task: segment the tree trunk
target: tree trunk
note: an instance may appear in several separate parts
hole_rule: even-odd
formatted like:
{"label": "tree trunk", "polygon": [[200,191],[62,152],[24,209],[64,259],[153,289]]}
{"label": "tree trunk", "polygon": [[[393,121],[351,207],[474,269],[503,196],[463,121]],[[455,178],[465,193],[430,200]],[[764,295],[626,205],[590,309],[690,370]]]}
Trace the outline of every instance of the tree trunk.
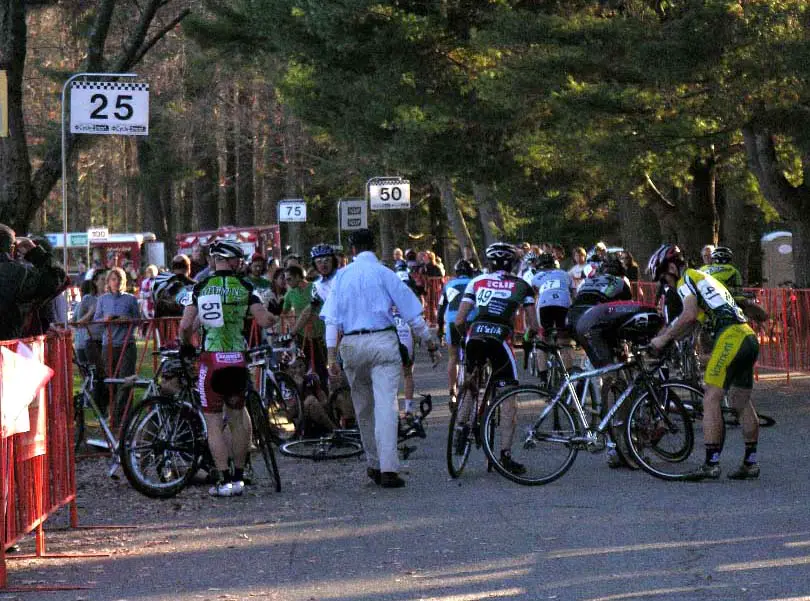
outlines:
{"label": "tree trunk", "polygon": [[460,257],[461,249],[465,246],[469,246],[472,250],[477,255],[474,243],[470,235],[465,219],[458,206],[453,187],[452,181],[447,177],[440,177],[435,182],[440,193],[442,204],[447,215],[448,223],[453,234],[455,243],[457,247],[457,253]]}
{"label": "tree trunk", "polygon": [[619,209],[621,241],[622,247],[632,253],[639,265],[645,265],[648,258],[658,247],[663,239],[659,221],[649,204],[643,206],[635,199],[626,194],[618,194],[617,203]]}
{"label": "tree trunk", "polygon": [[497,201],[491,193],[490,187],[483,184],[477,183],[473,185],[473,191],[475,203],[478,209],[479,217],[482,229],[484,246],[488,246],[494,242],[499,241],[503,236],[503,218],[499,207]]}
{"label": "tree trunk", "polygon": [[[393,237],[393,222],[398,219],[398,215],[392,214],[392,210],[378,210],[379,232],[380,232],[379,241],[379,259],[389,265],[392,264],[393,248],[394,248]],[[399,211],[394,212],[399,214]]]}
{"label": "tree trunk", "polygon": [[147,137],[139,137],[137,141],[138,164],[140,172],[139,183],[140,202],[144,208],[144,231],[154,232],[158,240],[167,241],[167,230],[164,219],[163,190],[159,177],[152,173],[155,161],[153,142]]}
{"label": "tree trunk", "polygon": [[428,199],[428,207],[430,223],[430,229],[435,241],[434,246],[434,251],[438,253],[446,263],[452,257],[449,253],[447,231],[447,220],[442,205],[441,198],[432,187]]}
{"label": "tree trunk", "polygon": [[253,170],[253,141],[252,130],[250,126],[251,102],[251,93],[236,84],[235,89],[235,116],[234,130],[236,158],[236,220],[239,225],[254,225],[254,193]]}
{"label": "tree trunk", "polygon": [[749,168],[756,178],[762,193],[788,223],[793,234],[793,256],[797,287],[810,287],[810,158],[803,156],[804,179],[802,184],[794,186],[786,178],[777,157],[774,140],[769,131],[752,122],[743,128],[746,156]]}
{"label": "tree trunk", "polygon": [[237,188],[236,181],[237,177],[236,144],[233,127],[228,127],[224,134],[224,182],[223,191],[224,195],[221,210],[221,225],[242,225],[237,223],[237,216],[236,212],[237,202]]}
{"label": "tree trunk", "polygon": [[[298,124],[292,116],[285,109],[283,117],[284,121],[283,130],[283,148],[284,154],[283,161],[285,169],[285,198],[296,198],[299,190],[297,169],[298,155],[298,146],[301,134]],[[286,223],[287,236],[286,245],[290,246],[295,253],[302,254],[303,250],[303,243],[301,239],[301,231],[300,224],[296,222]]]}

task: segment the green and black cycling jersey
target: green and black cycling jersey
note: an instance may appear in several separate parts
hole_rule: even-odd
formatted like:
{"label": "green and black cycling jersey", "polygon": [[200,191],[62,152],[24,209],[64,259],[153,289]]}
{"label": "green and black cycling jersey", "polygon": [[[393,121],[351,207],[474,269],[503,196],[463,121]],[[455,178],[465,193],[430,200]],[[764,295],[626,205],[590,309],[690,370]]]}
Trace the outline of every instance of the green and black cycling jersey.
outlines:
{"label": "green and black cycling jersey", "polygon": [[250,306],[262,302],[249,281],[231,271],[216,271],[215,273],[201,281],[194,287],[192,301],[198,312],[198,316],[204,333],[203,338],[202,350],[210,352],[229,352],[245,350],[247,347],[243,331]]}

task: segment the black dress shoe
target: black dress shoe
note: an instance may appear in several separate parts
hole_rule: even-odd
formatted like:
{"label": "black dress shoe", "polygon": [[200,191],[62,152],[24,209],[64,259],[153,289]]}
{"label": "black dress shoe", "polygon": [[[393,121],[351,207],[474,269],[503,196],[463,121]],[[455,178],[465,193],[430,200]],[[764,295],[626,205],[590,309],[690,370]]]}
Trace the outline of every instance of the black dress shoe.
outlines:
{"label": "black dress shoe", "polygon": [[384,488],[400,488],[405,486],[406,482],[395,472],[382,472],[380,480],[380,486]]}
{"label": "black dress shoe", "polygon": [[381,473],[379,469],[372,468],[368,467],[367,470],[367,476],[374,481],[375,484],[380,485],[382,478]]}

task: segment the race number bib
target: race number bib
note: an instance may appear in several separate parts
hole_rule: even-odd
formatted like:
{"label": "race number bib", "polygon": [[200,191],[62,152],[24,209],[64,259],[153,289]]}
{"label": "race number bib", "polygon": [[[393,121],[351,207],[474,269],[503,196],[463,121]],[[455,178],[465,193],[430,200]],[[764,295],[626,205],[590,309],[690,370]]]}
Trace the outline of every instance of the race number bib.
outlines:
{"label": "race number bib", "polygon": [[511,296],[511,292],[506,290],[499,290],[488,288],[481,288],[477,291],[476,298],[476,302],[479,307],[486,307],[494,299],[507,299]]}
{"label": "race number bib", "polygon": [[215,328],[224,327],[224,316],[221,297],[218,295],[208,295],[199,297],[197,303],[201,324],[207,327],[211,327]]}
{"label": "race number bib", "polygon": [[552,290],[560,289],[561,285],[559,280],[548,280],[544,282],[538,289],[539,293],[541,293]]}
{"label": "race number bib", "polygon": [[697,286],[705,302],[710,308],[715,309],[724,306],[734,306],[733,298],[729,292],[711,276],[708,276],[704,279],[697,282]]}

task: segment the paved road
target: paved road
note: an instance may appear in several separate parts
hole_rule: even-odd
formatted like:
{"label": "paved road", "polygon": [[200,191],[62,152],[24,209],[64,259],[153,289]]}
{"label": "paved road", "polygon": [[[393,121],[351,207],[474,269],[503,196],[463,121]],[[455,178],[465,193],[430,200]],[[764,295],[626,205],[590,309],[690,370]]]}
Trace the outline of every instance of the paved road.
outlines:
{"label": "paved road", "polygon": [[[536,600],[540,599],[609,601],[627,599],[810,601],[810,531],[807,434],[810,424],[809,384],[799,381],[790,385],[760,384],[755,397],[761,408],[777,418],[778,426],[762,432],[760,451],[763,476],[754,482],[667,483],[638,472],[608,470],[604,456],[581,455],[567,476],[545,487],[524,488],[485,471],[483,453],[476,454],[461,480],[450,480],[443,465],[447,415],[444,374],[420,362],[417,371],[418,388],[438,396],[435,410],[429,420],[428,437],[406,464],[406,489],[382,490],[367,480],[362,460],[320,463],[281,458],[284,491],[279,495],[260,485],[240,499],[209,499],[203,487],[191,488],[172,501],[153,501],[139,496],[124,483],[98,477],[103,467],[87,460],[80,465],[82,523],[87,524],[136,524],[138,529],[54,532],[48,537],[49,551],[109,551],[111,557],[11,562],[9,578],[12,584],[87,584],[90,590],[23,595],[19,598],[46,598],[53,601],[118,600],[276,599],[286,601],[399,601]],[[723,459],[726,469],[740,461],[741,433],[733,430]],[[52,523],[65,523],[61,514]]]}

